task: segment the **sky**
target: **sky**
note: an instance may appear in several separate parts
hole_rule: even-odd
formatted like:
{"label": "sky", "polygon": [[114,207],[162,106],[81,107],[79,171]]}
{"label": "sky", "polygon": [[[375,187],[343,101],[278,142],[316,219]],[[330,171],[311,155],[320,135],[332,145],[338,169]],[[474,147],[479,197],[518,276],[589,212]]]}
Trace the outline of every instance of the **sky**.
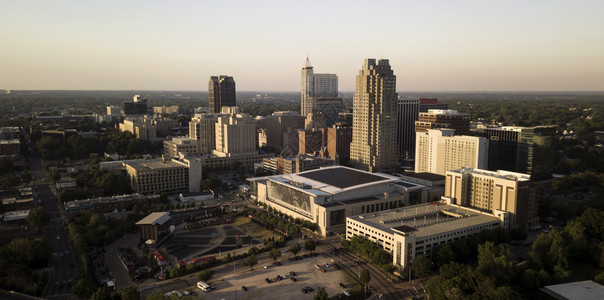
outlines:
{"label": "sky", "polygon": [[365,58],[388,58],[397,78],[397,91],[604,91],[604,1],[575,0],[571,1],[542,0],[522,1],[353,1],[282,1],[122,1],[0,0],[0,89],[67,90],[190,90],[207,91],[208,78],[213,75],[229,75],[234,77],[238,91],[298,91],[300,87],[300,71],[308,55],[316,73],[334,73],[338,75],[340,91],[353,91],[357,74]]}

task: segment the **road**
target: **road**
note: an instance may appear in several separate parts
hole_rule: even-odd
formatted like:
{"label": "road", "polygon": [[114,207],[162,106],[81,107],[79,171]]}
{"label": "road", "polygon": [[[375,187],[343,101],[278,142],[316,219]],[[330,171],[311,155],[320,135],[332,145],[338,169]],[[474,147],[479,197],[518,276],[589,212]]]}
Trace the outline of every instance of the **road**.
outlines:
{"label": "road", "polygon": [[68,234],[65,227],[66,221],[62,216],[57,202],[53,199],[53,193],[51,184],[45,181],[45,173],[42,160],[39,155],[32,150],[30,158],[32,180],[34,181],[35,201],[45,208],[48,212],[51,218],[51,222],[44,228],[44,235],[46,239],[52,247],[53,251],[52,264],[50,271],[51,280],[50,281],[51,285],[46,290],[46,297],[50,299],[68,299],[71,289],[71,284],[75,282],[76,272],[74,265],[74,258],[70,247]]}

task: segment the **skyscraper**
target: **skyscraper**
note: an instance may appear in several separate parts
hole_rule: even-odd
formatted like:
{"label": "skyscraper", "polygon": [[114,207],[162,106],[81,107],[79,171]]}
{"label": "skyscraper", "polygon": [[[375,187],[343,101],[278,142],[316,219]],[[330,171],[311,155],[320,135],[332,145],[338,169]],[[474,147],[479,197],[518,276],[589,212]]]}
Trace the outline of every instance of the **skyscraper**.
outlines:
{"label": "skyscraper", "polygon": [[414,158],[415,148],[415,123],[418,119],[420,102],[419,99],[399,99],[397,106],[397,143],[399,156],[402,158]]}
{"label": "skyscraper", "polygon": [[233,78],[229,76],[223,75],[217,76],[211,76],[209,83],[209,113],[221,113],[221,108],[225,106],[230,107],[236,106],[236,101],[235,82]]}
{"label": "skyscraper", "polygon": [[326,119],[327,125],[330,126],[337,122],[338,113],[342,111],[343,107],[341,98],[338,97],[338,78],[336,74],[315,74],[312,66],[307,56],[305,64],[302,69],[301,74],[301,115],[305,117],[309,113],[318,112],[322,112]]}
{"label": "skyscraper", "polygon": [[398,96],[396,92],[396,78],[389,64],[388,59],[365,59],[363,67],[356,78],[356,88],[353,98],[353,134],[350,152],[350,159],[352,164],[357,167],[371,172],[394,168],[398,162],[396,139],[397,112],[396,108]]}
{"label": "skyscraper", "polygon": [[418,119],[415,123],[415,132],[427,132],[428,129],[455,129],[455,135],[465,135],[470,133],[470,115],[466,113],[460,113],[456,110],[451,110],[431,109],[426,112],[420,112]]}

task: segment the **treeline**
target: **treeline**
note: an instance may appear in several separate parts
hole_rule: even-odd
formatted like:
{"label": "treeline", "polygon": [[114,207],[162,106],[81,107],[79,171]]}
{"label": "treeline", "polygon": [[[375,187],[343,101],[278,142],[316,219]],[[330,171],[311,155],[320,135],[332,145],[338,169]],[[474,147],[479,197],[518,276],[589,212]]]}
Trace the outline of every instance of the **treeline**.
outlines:
{"label": "treeline", "polygon": [[[554,229],[549,234],[541,234],[533,244],[527,262],[517,265],[508,244],[489,241],[478,244],[477,248],[478,266],[474,269],[456,259],[457,251],[451,251],[449,259],[443,260],[444,256],[439,254],[442,250],[437,250],[436,257],[442,264],[439,269],[439,275],[429,280],[425,290],[431,298],[442,299],[514,299],[522,298],[521,294],[526,295],[531,295],[544,285],[556,284],[568,281],[571,275],[573,262],[584,262],[604,269],[604,223],[600,220],[604,219],[604,212],[593,209],[588,209],[578,218],[567,224],[564,230],[560,232]],[[604,271],[592,278],[604,284]]]}
{"label": "treeline", "polygon": [[350,240],[346,240],[342,241],[342,246],[351,250],[359,255],[368,259],[374,264],[380,267],[383,271],[387,273],[391,273],[394,271],[394,267],[392,264],[393,258],[391,254],[375,243],[371,241],[360,236],[355,236]]}
{"label": "treeline", "polygon": [[43,159],[47,160],[71,158],[72,159],[79,159],[88,158],[91,153],[95,153],[101,157],[105,153],[118,153],[132,159],[141,157],[141,154],[154,154],[159,153],[159,148],[151,143],[137,138],[129,132],[121,132],[115,129],[112,129],[102,134],[93,134],[87,137],[75,135],[68,138],[65,143],[60,139],[47,136],[40,137],[35,143],[36,149]]}
{"label": "treeline", "polygon": [[12,290],[31,295],[42,295],[42,292],[48,280],[48,272],[37,272],[36,269],[47,267],[51,257],[52,249],[49,243],[43,240],[19,238],[15,238],[7,245],[0,247],[0,288],[7,290]]}
{"label": "treeline", "polygon": [[74,246],[74,256],[78,261],[77,265],[78,279],[74,285],[73,292],[77,295],[83,298],[87,298],[98,289],[98,284],[95,282],[91,273],[93,269],[89,248],[92,247],[100,247],[115,240],[117,238],[125,234],[136,230],[135,223],[144,216],[137,213],[130,213],[125,220],[112,220],[105,217],[104,215],[96,213],[83,214],[79,219],[71,219],[69,223],[69,231],[70,239]]}

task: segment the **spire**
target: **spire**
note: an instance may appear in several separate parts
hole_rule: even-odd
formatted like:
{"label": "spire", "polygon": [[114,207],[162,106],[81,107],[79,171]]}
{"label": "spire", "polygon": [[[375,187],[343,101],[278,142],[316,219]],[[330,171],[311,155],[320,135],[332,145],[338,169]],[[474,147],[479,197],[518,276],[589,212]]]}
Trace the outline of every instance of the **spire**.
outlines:
{"label": "spire", "polygon": [[308,68],[312,69],[313,68],[309,60],[308,54],[307,53],[306,61],[304,66],[303,69],[308,69]]}

